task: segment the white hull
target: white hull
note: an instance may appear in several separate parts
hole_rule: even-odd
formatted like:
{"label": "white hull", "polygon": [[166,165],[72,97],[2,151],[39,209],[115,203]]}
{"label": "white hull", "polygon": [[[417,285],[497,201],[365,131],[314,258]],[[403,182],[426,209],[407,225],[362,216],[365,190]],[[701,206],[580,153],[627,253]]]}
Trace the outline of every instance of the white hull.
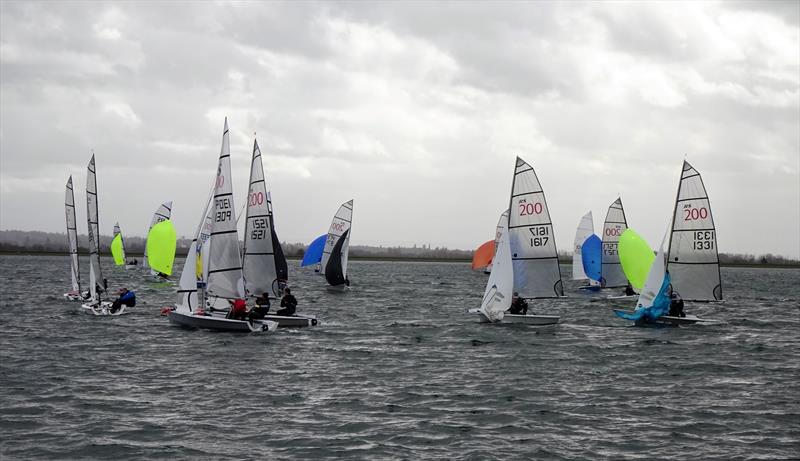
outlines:
{"label": "white hull", "polygon": [[638,298],[639,294],[634,294],[636,295],[618,295],[612,296],[610,295],[605,298],[607,299],[614,300],[618,300],[633,299]]}
{"label": "white hull", "polygon": [[[676,325],[689,325],[697,323],[711,323],[716,322],[713,320],[700,318],[693,315],[688,315],[684,317],[664,316],[659,317],[655,322],[646,321],[641,323],[647,324]],[[629,313],[633,313],[634,311],[618,309],[614,309],[615,312]]]}
{"label": "white hull", "polygon": [[85,299],[79,293],[69,292],[68,293],[64,293],[63,296],[66,300],[71,301],[82,301]]}
{"label": "white hull", "polygon": [[[506,313],[498,323],[509,323],[524,324],[538,326],[553,325],[558,323],[560,319],[560,316],[548,315],[526,315],[510,314]],[[479,323],[492,323],[479,309],[470,309],[468,313],[479,315]]]}
{"label": "white hull", "polygon": [[327,284],[326,289],[331,292],[346,292],[350,290],[350,286],[343,284],[341,285],[334,285],[336,286],[328,285]]}
{"label": "white hull", "polygon": [[283,316],[269,314],[265,316],[263,320],[274,322],[276,322],[278,327],[306,327],[315,326],[319,323],[315,316],[307,315]]}
{"label": "white hull", "polygon": [[112,304],[111,302],[104,301],[98,304],[92,304],[88,303],[82,304],[82,308],[93,315],[104,316],[110,315],[111,316],[116,316],[123,315],[126,310],[126,306],[122,305],[116,312],[110,312]]}
{"label": "white hull", "polygon": [[200,315],[183,313],[175,311],[170,311],[168,315],[171,323],[185,328],[232,332],[246,332],[271,331],[275,330],[278,326],[277,322],[266,320],[255,320],[252,322],[240,320],[227,319],[222,316],[212,315]]}

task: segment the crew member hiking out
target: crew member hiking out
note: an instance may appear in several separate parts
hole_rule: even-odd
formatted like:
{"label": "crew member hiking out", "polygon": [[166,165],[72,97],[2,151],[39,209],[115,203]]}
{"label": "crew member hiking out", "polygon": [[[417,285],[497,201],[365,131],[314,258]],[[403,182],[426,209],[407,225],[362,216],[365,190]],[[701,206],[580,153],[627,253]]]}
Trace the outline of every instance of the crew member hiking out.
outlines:
{"label": "crew member hiking out", "polygon": [[512,302],[510,307],[507,311],[511,314],[520,315],[527,315],[528,305],[524,299],[520,297],[518,292],[514,292],[512,298]]}

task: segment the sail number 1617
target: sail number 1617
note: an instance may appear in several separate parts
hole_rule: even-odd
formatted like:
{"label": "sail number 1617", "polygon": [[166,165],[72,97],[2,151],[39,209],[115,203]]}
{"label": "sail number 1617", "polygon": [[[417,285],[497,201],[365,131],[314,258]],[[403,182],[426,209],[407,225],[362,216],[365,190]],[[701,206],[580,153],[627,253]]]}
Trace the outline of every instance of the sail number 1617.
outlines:
{"label": "sail number 1617", "polygon": [[533,247],[539,247],[547,245],[550,238],[549,234],[550,228],[547,226],[537,226],[529,228],[529,229],[533,237],[530,238],[530,245]]}

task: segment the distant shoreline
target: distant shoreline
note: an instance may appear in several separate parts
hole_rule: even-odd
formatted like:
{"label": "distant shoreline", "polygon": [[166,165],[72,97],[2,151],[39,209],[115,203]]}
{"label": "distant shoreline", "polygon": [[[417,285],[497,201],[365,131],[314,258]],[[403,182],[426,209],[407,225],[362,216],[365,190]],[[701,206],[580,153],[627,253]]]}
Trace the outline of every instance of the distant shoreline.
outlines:
{"label": "distant shoreline", "polygon": [[[350,256],[349,260],[385,262],[425,262],[448,263],[470,263],[472,259],[460,258],[404,257],[358,256]],[[747,264],[721,263],[721,267],[759,268],[794,269],[800,269],[800,264]],[[6,251],[0,250],[0,255],[52,256],[67,256],[69,253],[61,252],[52,252],[42,251],[38,252],[30,251]],[[298,261],[303,258],[294,256],[288,256],[287,259]],[[560,264],[566,264],[571,265],[571,260],[559,260]],[[130,254],[129,257],[142,258],[142,254]],[[100,253],[104,257],[111,257],[111,253]],[[185,257],[185,255],[175,255],[178,257]]]}

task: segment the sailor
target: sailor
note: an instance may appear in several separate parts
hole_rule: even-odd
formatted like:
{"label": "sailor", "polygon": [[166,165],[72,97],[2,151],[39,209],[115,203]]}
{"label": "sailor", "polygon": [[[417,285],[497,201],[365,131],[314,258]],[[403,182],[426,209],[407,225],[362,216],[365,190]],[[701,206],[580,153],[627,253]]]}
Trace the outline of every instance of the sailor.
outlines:
{"label": "sailor", "polygon": [[249,320],[259,319],[263,319],[268,313],[270,306],[270,301],[268,295],[265,291],[261,296],[256,298],[255,302],[256,304],[250,311],[248,315]]}
{"label": "sailor", "polygon": [[631,296],[636,294],[630,282],[629,282],[626,287],[624,291],[624,295],[627,296]]}
{"label": "sailor", "polygon": [[114,313],[118,311],[122,305],[129,307],[135,307],[136,301],[135,292],[131,291],[126,288],[121,288],[118,292],[119,296],[112,304],[109,312]]}
{"label": "sailor", "polygon": [[669,316],[676,317],[685,317],[684,306],[684,302],[678,292],[673,290],[670,296],[670,305]]}
{"label": "sailor", "polygon": [[284,316],[291,316],[295,315],[296,307],[298,303],[296,298],[292,295],[290,289],[286,287],[285,294],[281,301],[280,305],[283,309],[278,310],[275,315]]}
{"label": "sailor", "polygon": [[157,277],[163,281],[169,280],[168,279],[168,275],[164,273],[158,272],[157,275]]}
{"label": "sailor", "polygon": [[231,306],[231,308],[226,318],[237,320],[245,320],[247,316],[247,311],[245,299],[237,298],[238,299],[228,300]]}
{"label": "sailor", "polygon": [[511,314],[520,315],[527,315],[528,305],[524,299],[520,297],[518,292],[514,292],[512,298],[511,306],[507,311]]}

